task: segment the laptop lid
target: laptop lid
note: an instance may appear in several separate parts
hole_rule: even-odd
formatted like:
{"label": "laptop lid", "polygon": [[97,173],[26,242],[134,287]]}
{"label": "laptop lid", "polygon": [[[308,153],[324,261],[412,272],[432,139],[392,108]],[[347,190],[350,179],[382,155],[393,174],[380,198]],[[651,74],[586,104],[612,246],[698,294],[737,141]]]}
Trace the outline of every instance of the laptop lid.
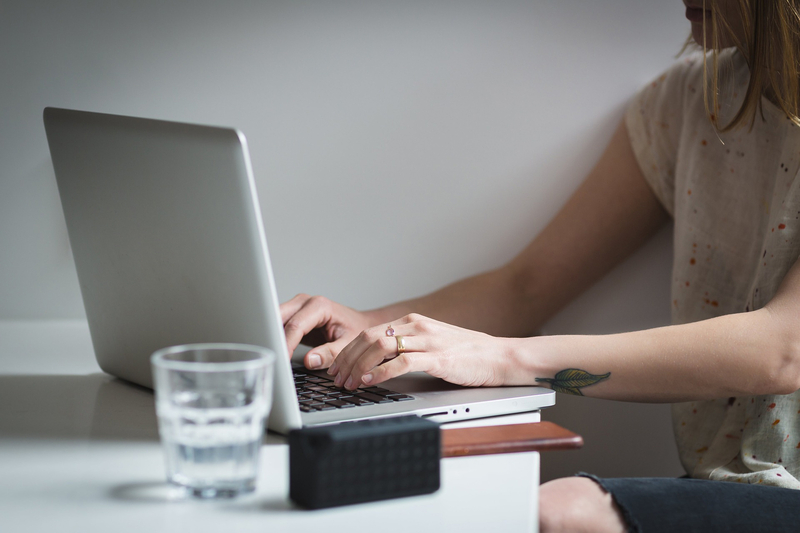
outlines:
{"label": "laptop lid", "polygon": [[238,342],[265,346],[277,352],[273,408],[267,425],[280,433],[302,426],[300,417],[253,176],[244,134],[234,129],[204,126],[51,108],[46,108],[42,114],[95,353],[100,367],[108,373],[152,389],[149,354],[162,347],[193,342]]}

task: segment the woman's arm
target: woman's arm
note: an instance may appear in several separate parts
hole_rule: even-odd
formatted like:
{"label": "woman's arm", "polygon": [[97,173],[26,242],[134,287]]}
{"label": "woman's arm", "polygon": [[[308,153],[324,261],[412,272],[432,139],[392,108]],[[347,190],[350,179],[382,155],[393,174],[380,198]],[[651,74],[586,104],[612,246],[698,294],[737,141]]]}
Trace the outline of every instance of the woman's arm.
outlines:
{"label": "woman's arm", "polygon": [[800,259],[789,271],[772,300],[763,308],[752,312],[727,315],[693,323],[622,334],[599,336],[568,336],[513,340],[508,363],[508,383],[535,382],[537,378],[553,378],[562,369],[574,367],[596,374],[612,373],[609,378],[581,391],[584,395],[621,400],[672,402],[745,395],[790,394],[800,389]]}
{"label": "woman's arm", "polygon": [[[541,383],[569,393],[616,400],[648,402],[676,402],[740,396],[771,394],[789,394],[800,389],[800,337],[797,326],[800,315],[796,305],[780,305],[776,299],[773,304],[753,312],[728,315],[693,323],[620,334],[596,336],[561,336],[505,340],[512,345],[508,351],[510,356],[503,365],[504,384],[511,385]],[[558,380],[559,373],[568,369],[578,369],[596,377],[587,377],[575,372],[583,381]],[[793,300],[800,301],[800,295],[795,287]],[[795,264],[794,275],[800,278],[800,268]]]}
{"label": "woman's arm", "polygon": [[362,384],[375,385],[407,372],[423,371],[461,385],[547,385],[561,392],[619,400],[653,402],[673,402],[768,394],[789,394],[800,388],[800,266],[799,260],[788,273],[776,295],[764,308],[752,312],[728,315],[688,324],[612,335],[512,338],[494,337],[413,314],[393,322],[394,334],[403,336],[406,352],[397,356],[397,340],[385,334],[386,324],[367,329],[342,351],[329,372],[336,375],[336,383],[351,389]]}

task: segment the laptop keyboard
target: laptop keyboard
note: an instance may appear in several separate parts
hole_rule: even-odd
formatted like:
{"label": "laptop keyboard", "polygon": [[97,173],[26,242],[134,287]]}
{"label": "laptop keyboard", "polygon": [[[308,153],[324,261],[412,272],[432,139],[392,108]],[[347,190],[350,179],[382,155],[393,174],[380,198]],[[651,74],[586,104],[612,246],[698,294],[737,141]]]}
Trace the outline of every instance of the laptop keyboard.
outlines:
{"label": "laptop keyboard", "polygon": [[366,405],[385,404],[413,400],[413,396],[400,393],[380,387],[369,387],[352,391],[336,387],[332,379],[327,378],[307,373],[302,367],[293,368],[294,379],[301,412],[312,412],[348,408]]}

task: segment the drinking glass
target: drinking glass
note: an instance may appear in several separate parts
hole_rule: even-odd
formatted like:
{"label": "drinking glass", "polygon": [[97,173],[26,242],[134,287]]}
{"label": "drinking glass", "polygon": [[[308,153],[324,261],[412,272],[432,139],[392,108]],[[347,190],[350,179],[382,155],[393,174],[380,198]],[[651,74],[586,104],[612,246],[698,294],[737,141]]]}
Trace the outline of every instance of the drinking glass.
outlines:
{"label": "drinking glass", "polygon": [[165,348],[157,351],[151,357],[160,434],[166,459],[167,478],[172,483],[186,488],[194,496],[202,498],[232,497],[255,489],[260,448],[264,430],[264,423],[270,409],[272,396],[272,379],[275,354],[266,348],[241,344],[191,344]]}

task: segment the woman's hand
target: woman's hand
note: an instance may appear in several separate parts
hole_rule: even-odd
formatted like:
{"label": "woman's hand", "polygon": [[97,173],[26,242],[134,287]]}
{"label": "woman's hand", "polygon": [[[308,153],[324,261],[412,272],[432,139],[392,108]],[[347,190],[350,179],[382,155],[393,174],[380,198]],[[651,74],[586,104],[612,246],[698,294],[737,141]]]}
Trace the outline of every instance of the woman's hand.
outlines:
{"label": "woman's hand", "polygon": [[371,325],[369,315],[339,304],[320,296],[310,296],[303,293],[280,305],[280,309],[290,355],[300,343],[315,347],[305,355],[304,363],[307,368],[320,369],[329,367],[341,350],[362,331]]}
{"label": "woman's hand", "polygon": [[[390,324],[384,324],[366,329],[344,348],[328,371],[329,375],[335,375],[335,384],[351,390],[363,385],[372,386],[408,372],[422,371],[455,384],[467,386],[502,386],[505,382],[505,364],[507,360],[508,340],[447,324],[416,314],[410,314]],[[398,354],[398,339],[401,335],[405,353]]]}

